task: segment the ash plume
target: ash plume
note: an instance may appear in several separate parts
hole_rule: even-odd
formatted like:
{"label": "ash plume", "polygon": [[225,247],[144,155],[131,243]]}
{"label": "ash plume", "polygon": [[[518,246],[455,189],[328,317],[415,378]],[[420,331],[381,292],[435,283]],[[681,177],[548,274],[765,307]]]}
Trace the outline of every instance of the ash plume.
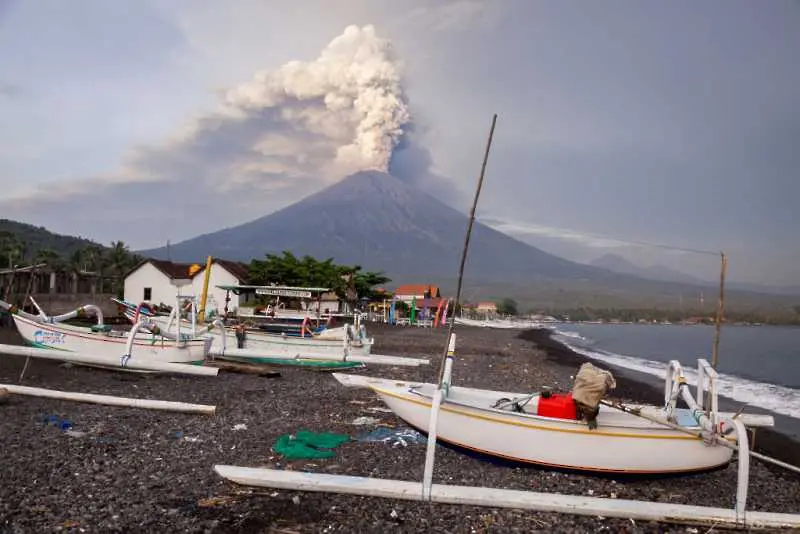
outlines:
{"label": "ash plume", "polygon": [[[252,81],[232,88],[225,95],[221,113],[241,120],[273,110],[275,119],[290,124],[296,131],[305,131],[307,136],[316,142],[311,146],[321,150],[319,161],[329,160],[332,173],[345,174],[361,170],[387,171],[392,152],[411,117],[401,87],[400,73],[392,56],[390,42],[377,36],[374,26],[359,27],[351,25],[339,36],[332,40],[314,61],[292,61],[275,70],[257,73]],[[270,143],[267,139],[264,156],[269,156]]]}

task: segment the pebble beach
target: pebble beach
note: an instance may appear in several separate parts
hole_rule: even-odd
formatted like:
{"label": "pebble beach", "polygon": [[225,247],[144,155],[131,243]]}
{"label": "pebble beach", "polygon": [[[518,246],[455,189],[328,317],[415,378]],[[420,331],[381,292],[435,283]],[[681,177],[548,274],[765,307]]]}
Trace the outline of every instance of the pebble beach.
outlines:
{"label": "pebble beach", "polygon": [[[478,507],[433,504],[346,495],[249,488],[229,483],[212,470],[219,464],[422,481],[425,452],[424,441],[390,436],[407,428],[368,390],[343,387],[327,372],[283,366],[274,368],[281,376],[269,377],[221,371],[217,377],[188,377],[111,372],[33,359],[21,385],[64,390],[216,405],[215,415],[197,415],[98,405],[13,395],[0,403],[0,533],[59,532],[271,532],[275,533],[326,532],[706,532],[708,528],[620,519]],[[622,479],[492,463],[446,447],[437,447],[433,483],[479,486],[733,508],[736,491],[737,462],[714,472],[685,476]],[[585,358],[552,341],[546,331],[457,327],[456,363],[452,373],[455,385],[525,392],[547,387],[569,391],[572,377]],[[435,381],[447,330],[367,324],[369,334],[375,336],[374,353],[431,358],[431,365],[417,367],[370,366],[355,373],[409,380]],[[748,509],[800,514],[800,476],[752,460]],[[334,449],[333,458],[288,461],[272,449],[279,437],[303,430],[347,434],[353,439]],[[618,382],[612,398],[661,404],[663,392],[651,386],[619,375],[613,367],[597,364],[613,372]],[[766,431],[759,450],[795,464],[798,446]],[[0,355],[0,383],[16,384],[25,358]],[[22,343],[15,329],[0,329],[0,343]],[[384,441],[367,441],[381,428],[391,437]]]}

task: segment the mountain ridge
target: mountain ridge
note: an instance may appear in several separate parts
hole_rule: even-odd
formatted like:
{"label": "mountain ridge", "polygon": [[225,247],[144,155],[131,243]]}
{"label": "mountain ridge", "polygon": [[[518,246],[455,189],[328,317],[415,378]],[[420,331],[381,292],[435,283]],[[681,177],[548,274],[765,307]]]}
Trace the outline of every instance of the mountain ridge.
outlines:
{"label": "mountain ridge", "polygon": [[[170,246],[169,253],[173,260],[188,261],[210,254],[237,260],[248,260],[287,249],[298,255],[308,254],[317,257],[332,257],[340,263],[357,263],[371,270],[383,270],[391,274],[445,276],[456,274],[465,230],[468,220],[466,215],[389,174],[368,171],[355,174],[278,211],[243,224],[198,236]],[[523,280],[538,275],[573,278],[594,277],[619,277],[617,273],[570,261],[541,250],[475,221],[466,271],[469,276]],[[166,246],[139,252],[144,255],[166,260]],[[511,254],[513,262],[498,261],[504,255]]]}

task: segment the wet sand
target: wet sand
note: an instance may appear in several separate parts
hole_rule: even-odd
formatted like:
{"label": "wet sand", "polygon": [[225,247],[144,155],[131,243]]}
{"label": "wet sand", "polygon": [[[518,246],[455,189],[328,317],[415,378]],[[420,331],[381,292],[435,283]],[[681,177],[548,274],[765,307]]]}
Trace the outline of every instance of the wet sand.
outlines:
{"label": "wet sand", "polygon": [[[396,428],[406,427],[368,390],[341,387],[328,373],[282,367],[280,379],[222,372],[216,377],[185,377],[124,374],[33,360],[24,381],[24,385],[217,405],[216,416],[192,415],[93,405],[28,397],[14,397],[0,407],[0,532],[219,532],[599,532],[687,532],[687,527],[626,520],[466,506],[439,505],[344,495],[243,488],[221,479],[212,470],[214,464],[266,467],[422,481],[425,444],[351,441],[337,448],[332,459],[286,462],[271,449],[279,436],[301,430],[345,433],[354,437],[376,429],[376,424],[354,425],[356,418],[371,417]],[[719,471],[688,476],[624,479],[495,464],[446,447],[437,447],[434,482],[728,507],[734,506],[737,462]],[[544,386],[567,390],[583,358],[548,340],[546,333],[459,327],[454,384],[493,389],[531,392]],[[415,368],[374,366],[357,373],[404,379],[434,381],[445,341],[445,329],[402,328],[368,324],[368,331],[376,337],[375,353],[430,357],[432,365]],[[800,513],[800,478],[752,461],[748,509]],[[660,392],[616,374],[618,386],[614,396],[660,404]],[[0,355],[0,383],[15,383],[25,359]],[[42,422],[48,415],[71,421],[72,434]],[[17,340],[15,332],[0,329],[0,340]]]}

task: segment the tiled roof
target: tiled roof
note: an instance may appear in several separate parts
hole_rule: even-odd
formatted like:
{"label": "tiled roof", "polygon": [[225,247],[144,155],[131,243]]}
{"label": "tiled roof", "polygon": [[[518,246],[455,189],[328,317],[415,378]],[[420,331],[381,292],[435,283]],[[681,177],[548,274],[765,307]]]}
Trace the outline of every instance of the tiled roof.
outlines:
{"label": "tiled roof", "polygon": [[402,285],[398,287],[394,294],[399,296],[422,295],[429,292],[432,297],[436,297],[439,293],[439,289],[437,286],[422,284],[409,284],[407,285]]}
{"label": "tiled roof", "polygon": [[186,263],[175,263],[164,260],[149,259],[148,261],[155,267],[158,269],[171,279],[180,279],[182,278],[189,279],[193,277],[189,274],[189,270],[192,264]]}
{"label": "tiled roof", "polygon": [[[190,275],[190,270],[193,264],[187,263],[176,263],[164,260],[150,259],[146,259],[133,268],[126,276],[137,270],[146,263],[150,263],[165,275],[171,279],[192,279],[196,276],[201,275],[205,268],[205,262],[197,264],[202,267],[196,272]],[[249,270],[247,265],[243,263],[228,260],[214,259],[212,263],[216,263],[227,270],[241,282],[246,282],[249,275]]]}
{"label": "tiled roof", "polygon": [[[214,259],[213,262],[224,268],[239,280],[240,283],[246,283],[249,277],[249,267],[245,264],[241,262],[231,261],[230,260]],[[199,275],[205,268],[203,264],[203,268],[196,274]]]}

